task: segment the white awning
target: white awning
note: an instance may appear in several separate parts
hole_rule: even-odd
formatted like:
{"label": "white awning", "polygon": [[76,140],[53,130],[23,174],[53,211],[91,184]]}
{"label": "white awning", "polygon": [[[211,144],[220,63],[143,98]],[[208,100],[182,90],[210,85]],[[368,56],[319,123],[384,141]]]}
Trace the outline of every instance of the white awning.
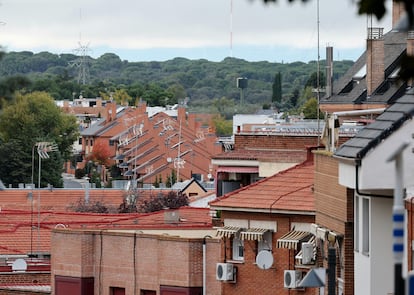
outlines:
{"label": "white awning", "polygon": [[225,226],[221,228],[218,228],[217,231],[216,236],[220,237],[221,238],[226,237],[228,238],[233,236],[242,229],[240,227],[230,226]]}
{"label": "white awning", "polygon": [[293,230],[284,235],[280,238],[277,241],[277,247],[280,248],[285,248],[297,250],[298,248],[298,244],[304,240],[308,239],[310,237],[311,233],[306,231],[299,231]]}
{"label": "white awning", "polygon": [[240,234],[240,239],[243,240],[253,240],[262,241],[263,239],[263,234],[269,230],[270,229],[256,228],[249,228],[249,229],[241,231]]}

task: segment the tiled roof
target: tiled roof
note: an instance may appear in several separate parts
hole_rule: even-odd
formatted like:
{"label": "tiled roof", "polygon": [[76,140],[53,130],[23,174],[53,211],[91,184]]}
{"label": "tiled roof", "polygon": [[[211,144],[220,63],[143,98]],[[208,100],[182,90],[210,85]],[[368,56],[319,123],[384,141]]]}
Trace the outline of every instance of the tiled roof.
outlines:
{"label": "tiled roof", "polygon": [[314,214],[315,209],[313,189],[314,173],[314,166],[312,161],[307,161],[293,167],[259,181],[228,194],[210,203],[211,208],[217,210],[251,211],[272,213],[277,212],[288,212],[292,213],[299,212],[307,214]]}
{"label": "tiled roof", "polygon": [[[366,64],[367,55],[366,50],[349,70],[339,79],[333,82],[333,92],[331,97],[327,98],[323,97],[320,104],[357,104],[364,103],[368,104],[376,103],[387,104],[392,102],[397,97],[401,96],[406,86],[402,83],[399,85],[395,83],[391,83],[385,88],[378,87],[377,91],[368,98],[366,91],[367,87],[366,76],[353,83],[353,78]],[[406,50],[407,44],[407,33],[405,32],[390,31],[384,35],[384,75],[386,81],[398,67],[398,61]],[[354,85],[352,90],[348,92],[342,90],[352,83]]]}
{"label": "tiled roof", "polygon": [[414,89],[410,89],[407,93],[388,108],[379,116],[378,116],[374,122],[365,127],[351,139],[346,142],[336,151],[335,155],[339,157],[362,159],[366,153],[377,145],[399,128],[406,120],[411,119],[414,114]]}
{"label": "tiled roof", "polygon": [[[51,230],[55,228],[76,228],[109,229],[182,229],[211,228],[212,221],[209,209],[201,208],[183,207],[176,210],[167,210],[144,214],[140,213],[122,214],[103,214],[89,213],[57,212],[9,210],[2,210],[0,217],[0,254],[26,254],[40,252],[50,253],[50,246]],[[166,221],[166,214],[171,211],[178,212],[179,219],[172,221]]]}
{"label": "tiled roof", "polygon": [[[83,136],[94,136],[96,141],[100,140],[109,144],[111,139],[113,145],[110,149],[112,153],[111,159],[122,157],[126,166],[121,169],[124,176],[137,176],[139,180],[148,183],[153,183],[160,175],[163,180],[170,176],[171,170],[176,169],[177,164],[180,165],[180,179],[190,179],[192,172],[205,175],[209,173],[211,157],[220,152],[222,147],[215,145],[216,136],[207,129],[197,128],[189,124],[187,120],[172,118],[162,111],[149,118],[147,113],[143,112],[141,108],[126,108],[121,112],[117,113],[117,117],[108,122],[97,123],[82,132]],[[133,171],[134,167],[140,167],[134,172]],[[181,160],[178,164],[176,160]]]}

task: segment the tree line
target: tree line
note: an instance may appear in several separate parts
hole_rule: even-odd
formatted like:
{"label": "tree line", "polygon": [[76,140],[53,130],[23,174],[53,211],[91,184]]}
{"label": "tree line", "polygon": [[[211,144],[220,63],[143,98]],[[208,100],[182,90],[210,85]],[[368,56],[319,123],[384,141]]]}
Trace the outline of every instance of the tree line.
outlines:
{"label": "tree line", "polygon": [[[203,59],[193,60],[178,57],[168,61],[132,62],[124,60],[114,53],[106,53],[96,59],[88,56],[82,58],[73,54],[55,54],[47,52],[34,53],[29,51],[5,53],[0,62],[0,98],[10,99],[16,89],[27,91],[46,91],[56,100],[71,100],[80,96],[87,97],[111,97],[123,103],[134,104],[139,100],[145,100],[149,106],[174,104],[185,102],[191,112],[219,112],[228,119],[236,112],[249,113],[263,107],[275,106],[282,111],[298,109],[310,98],[306,96],[306,87],[316,75],[317,61],[306,62],[280,63],[263,61],[259,62],[250,62],[236,58],[226,58],[220,62],[214,62]],[[334,80],[344,74],[354,62],[349,60],[334,62]],[[243,105],[240,105],[241,91],[235,83],[239,77],[247,78],[248,86],[244,91]],[[83,70],[85,80],[79,78],[81,66]],[[319,68],[324,69],[325,61],[321,60]],[[322,71],[320,76],[325,76]]]}

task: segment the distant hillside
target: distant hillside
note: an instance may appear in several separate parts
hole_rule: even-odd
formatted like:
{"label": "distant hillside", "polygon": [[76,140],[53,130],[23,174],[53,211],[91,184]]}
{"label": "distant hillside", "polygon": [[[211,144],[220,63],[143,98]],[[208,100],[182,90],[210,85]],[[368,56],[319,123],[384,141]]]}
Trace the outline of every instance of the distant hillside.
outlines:
{"label": "distant hillside", "polygon": [[[162,99],[158,98],[153,102],[154,96],[163,96],[170,102],[188,97],[190,106],[208,106],[212,100],[224,98],[238,102],[240,98],[240,89],[237,88],[236,81],[238,77],[244,77],[248,79],[248,86],[244,94],[245,104],[256,105],[270,104],[272,95],[272,86],[276,74],[281,73],[282,97],[285,99],[302,92],[312,75],[316,73],[317,67],[316,61],[287,63],[251,62],[235,58],[227,58],[220,62],[213,62],[202,59],[194,60],[179,58],[163,62],[130,62],[121,60],[116,54],[107,53],[95,59],[90,57],[82,58],[73,54],[53,54],[48,52],[34,53],[27,51],[6,53],[0,63],[0,75],[5,79],[16,76],[23,76],[30,79],[30,83],[23,88],[30,90],[44,90],[49,92],[57,99],[71,99],[78,96],[81,91],[84,97],[95,97],[104,92],[112,92],[117,89],[125,89],[131,97],[142,97],[151,104],[163,104]],[[354,61],[334,61],[334,80],[344,74]],[[325,62],[323,59],[320,63],[321,74],[324,74]],[[80,63],[85,66],[80,76]],[[86,84],[82,85],[83,80]]]}

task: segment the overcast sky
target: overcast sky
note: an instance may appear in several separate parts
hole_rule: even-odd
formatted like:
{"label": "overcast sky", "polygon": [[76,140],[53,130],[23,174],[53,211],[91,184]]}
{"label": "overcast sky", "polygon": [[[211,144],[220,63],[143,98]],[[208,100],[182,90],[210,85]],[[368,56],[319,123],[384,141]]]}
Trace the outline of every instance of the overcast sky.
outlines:
{"label": "overcast sky", "polygon": [[[229,56],[252,61],[290,62],[316,60],[318,49],[317,0],[313,0],[303,3],[299,0],[290,3],[286,0],[278,0],[277,3],[264,4],[263,0],[69,0],[0,0],[0,43],[8,51],[48,51],[54,53],[77,53],[76,49],[82,45],[89,47],[88,56],[98,57],[104,53],[109,52],[119,55],[123,60],[134,61],[163,61],[177,57],[196,59],[204,58],[213,61],[220,61]],[[319,0],[319,50],[321,59],[325,59],[325,46],[334,46],[334,60],[355,59],[365,50],[367,24],[383,27],[385,32],[391,29],[391,9],[381,23],[377,23],[375,18],[368,20],[366,16],[358,16],[356,0]],[[388,8],[392,0],[387,0]]]}

